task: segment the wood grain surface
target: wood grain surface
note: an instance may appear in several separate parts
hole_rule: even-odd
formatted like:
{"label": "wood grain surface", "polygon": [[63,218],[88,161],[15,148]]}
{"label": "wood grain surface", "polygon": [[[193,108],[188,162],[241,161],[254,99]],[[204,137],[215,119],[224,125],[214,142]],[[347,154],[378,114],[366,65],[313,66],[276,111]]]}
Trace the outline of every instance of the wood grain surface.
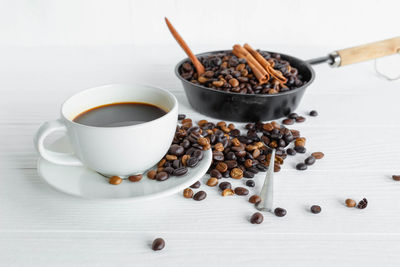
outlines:
{"label": "wood grain surface", "polygon": [[[118,46],[114,47],[85,47],[9,48],[1,50],[0,73],[0,266],[244,266],[398,266],[400,262],[398,251],[400,247],[400,182],[392,181],[391,174],[400,174],[400,115],[398,104],[400,93],[400,81],[388,82],[377,77],[370,62],[334,70],[324,65],[315,67],[317,78],[307,91],[297,112],[307,117],[306,123],[292,125],[307,138],[307,154],[287,159],[282,171],[276,174],[276,206],[287,208],[288,216],[281,218],[266,213],[263,225],[251,225],[248,218],[256,211],[247,201],[247,197],[222,198],[216,189],[201,185],[208,193],[208,198],[200,202],[185,199],[179,194],[155,201],[132,203],[112,203],[81,200],[57,192],[42,182],[36,171],[37,156],[32,146],[32,137],[42,121],[57,119],[60,105],[67,97],[85,88],[111,83],[144,82],[167,88],[177,96],[181,111],[196,121],[204,117],[191,109],[186,99],[181,85],[173,72],[174,64],[184,56],[176,46],[158,47],[144,60],[145,47]],[[331,47],[317,48],[271,47],[271,49],[295,54],[300,57],[308,58],[332,51]],[[323,151],[326,156],[304,172],[295,171],[294,165],[313,151]],[[369,204],[366,210],[350,209],[344,206],[344,200],[349,197],[358,200],[364,197],[368,198]],[[156,236],[166,239],[166,249],[155,254],[148,245]],[[317,216],[307,211],[312,204],[320,204],[323,212]],[[260,190],[263,174],[255,176],[256,186],[252,192]],[[319,110],[319,117],[310,117],[306,114],[313,109]],[[206,51],[207,48],[196,47],[196,52]],[[255,48],[266,48],[260,44],[254,44]],[[232,181],[237,186],[244,181]]]}

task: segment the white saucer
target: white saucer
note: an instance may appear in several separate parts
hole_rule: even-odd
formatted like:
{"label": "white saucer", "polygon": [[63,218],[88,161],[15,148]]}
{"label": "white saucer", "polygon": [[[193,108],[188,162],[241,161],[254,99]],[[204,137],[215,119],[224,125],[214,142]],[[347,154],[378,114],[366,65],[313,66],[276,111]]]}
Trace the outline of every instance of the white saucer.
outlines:
{"label": "white saucer", "polygon": [[[76,167],[64,166],[51,163],[42,158],[39,158],[37,167],[39,175],[53,188],[61,192],[78,197],[89,199],[102,200],[128,200],[132,201],[153,199],[170,195],[174,193],[179,192],[188,187],[200,179],[206,172],[211,164],[212,154],[211,150],[204,152],[204,157],[195,168],[189,168],[188,173],[183,176],[178,177],[174,176],[165,181],[150,180],[144,175],[141,181],[137,182],[132,182],[125,180],[119,185],[111,185],[105,177],[85,167]],[[48,146],[50,150],[61,152],[71,152],[70,144],[66,136],[58,139]]]}

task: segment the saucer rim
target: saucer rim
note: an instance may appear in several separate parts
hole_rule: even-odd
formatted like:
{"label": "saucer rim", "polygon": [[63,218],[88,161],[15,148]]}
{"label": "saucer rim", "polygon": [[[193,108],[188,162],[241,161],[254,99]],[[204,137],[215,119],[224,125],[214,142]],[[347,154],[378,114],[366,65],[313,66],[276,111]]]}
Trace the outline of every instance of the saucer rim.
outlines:
{"label": "saucer rim", "polygon": [[[57,165],[46,160],[40,156],[37,161],[37,172],[40,178],[49,186],[53,189],[59,192],[73,197],[91,201],[116,202],[127,202],[142,201],[160,198],[172,195],[189,187],[197,181],[201,179],[206,173],[212,161],[212,154],[211,149],[205,151],[204,157],[195,168],[202,167],[206,169],[198,175],[193,176],[188,178],[188,180],[174,187],[162,191],[139,196],[119,198],[106,198],[88,197],[83,195],[71,193],[71,192],[61,190],[61,188],[53,185],[46,179],[41,168],[42,164],[40,164],[44,161],[51,164]],[[79,166],[79,168],[87,168],[84,166]],[[172,177],[179,179],[184,177]],[[188,174],[190,174],[190,168]],[[96,172],[92,170],[88,171]],[[168,182],[168,180],[162,182]]]}

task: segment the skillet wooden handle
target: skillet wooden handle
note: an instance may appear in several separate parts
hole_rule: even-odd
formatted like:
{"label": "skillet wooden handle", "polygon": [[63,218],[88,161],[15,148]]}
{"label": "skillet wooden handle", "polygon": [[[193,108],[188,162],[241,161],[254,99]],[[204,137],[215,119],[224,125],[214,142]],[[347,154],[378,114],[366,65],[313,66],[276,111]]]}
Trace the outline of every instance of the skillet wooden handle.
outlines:
{"label": "skillet wooden handle", "polygon": [[400,36],[394,38],[367,44],[349,48],[336,51],[336,52],[340,57],[340,65],[338,66],[343,66],[364,61],[377,58],[394,54],[400,52]]}

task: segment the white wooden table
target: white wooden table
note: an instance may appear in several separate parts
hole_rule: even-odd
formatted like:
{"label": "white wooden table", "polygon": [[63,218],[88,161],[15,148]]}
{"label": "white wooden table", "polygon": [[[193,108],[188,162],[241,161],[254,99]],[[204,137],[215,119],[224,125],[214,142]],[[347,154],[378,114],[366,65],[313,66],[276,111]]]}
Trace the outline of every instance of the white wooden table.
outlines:
{"label": "white wooden table", "polygon": [[[263,225],[253,225],[248,222],[249,216],[256,211],[247,201],[247,197],[220,197],[215,188],[206,188],[209,198],[200,202],[185,199],[179,194],[145,203],[101,203],[74,198],[55,191],[44,183],[36,172],[37,156],[32,145],[32,136],[42,121],[57,119],[61,103],[72,94],[88,87],[111,83],[145,82],[170,89],[180,101],[180,111],[197,120],[204,117],[192,110],[173,71],[174,64],[184,56],[177,46],[150,48],[121,46],[117,47],[72,47],[2,48],[0,56],[0,266],[278,266],[400,266],[400,182],[392,181],[391,174],[400,173],[400,82],[386,82],[375,75],[372,61],[335,70],[323,65],[315,67],[317,75],[315,83],[310,86],[298,110],[301,115],[314,108],[321,114],[315,118],[307,117],[306,123],[294,125],[307,139],[308,151],[323,151],[326,157],[304,172],[295,171],[294,164],[306,157],[288,158],[282,171],[276,174],[276,205],[287,209],[288,215],[282,219],[266,213]],[[324,55],[332,48],[299,48],[254,44],[255,47],[267,47],[307,58]],[[349,197],[358,200],[367,196],[370,205],[364,210],[346,208],[343,203]],[[149,245],[155,237],[164,237],[167,247],[161,252],[153,252]],[[314,216],[308,210],[311,204],[322,205],[322,213]],[[197,51],[213,50],[221,47],[193,47]],[[263,175],[254,178],[259,191]]]}

